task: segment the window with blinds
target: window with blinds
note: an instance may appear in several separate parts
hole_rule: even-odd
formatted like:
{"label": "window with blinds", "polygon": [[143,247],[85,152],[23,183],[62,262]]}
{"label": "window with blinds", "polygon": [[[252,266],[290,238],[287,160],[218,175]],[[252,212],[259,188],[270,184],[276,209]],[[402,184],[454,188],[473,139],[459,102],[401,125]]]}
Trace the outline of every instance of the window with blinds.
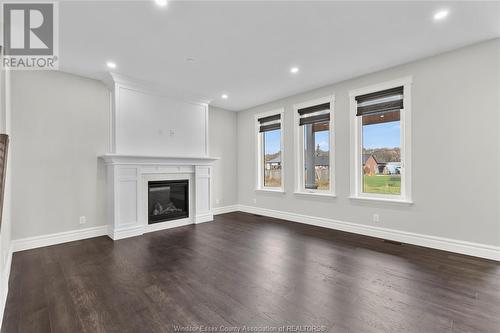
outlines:
{"label": "window with blinds", "polygon": [[302,132],[302,137],[300,150],[303,155],[303,169],[300,177],[303,181],[302,189],[309,191],[327,191],[331,190],[330,147],[330,131],[331,109],[330,102],[328,102],[297,109],[300,127]]}
{"label": "window with blinds", "polygon": [[281,118],[281,113],[256,118],[257,119],[259,136],[259,154],[261,154],[258,158],[260,164],[259,167],[259,187],[266,188],[282,188],[282,167],[283,163],[282,158],[282,149],[281,145],[282,141]]}
{"label": "window with blinds", "polygon": [[392,88],[356,96],[356,116],[361,119],[361,137],[360,166],[362,171],[361,186],[361,192],[369,194],[395,196],[401,196],[402,153],[401,140],[401,112],[404,108],[404,86],[399,86]]}

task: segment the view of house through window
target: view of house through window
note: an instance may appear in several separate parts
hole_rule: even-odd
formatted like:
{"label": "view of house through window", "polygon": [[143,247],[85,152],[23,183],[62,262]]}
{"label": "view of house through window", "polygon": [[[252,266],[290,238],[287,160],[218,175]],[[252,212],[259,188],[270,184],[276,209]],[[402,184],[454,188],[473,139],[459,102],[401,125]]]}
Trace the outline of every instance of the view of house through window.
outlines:
{"label": "view of house through window", "polygon": [[401,195],[401,143],[400,110],[397,110],[365,115],[362,116],[362,170],[363,174],[362,185],[362,191],[366,193],[371,193],[397,195]]}
{"label": "view of house through window", "polygon": [[329,122],[327,122],[313,123],[303,125],[304,137],[304,179],[305,189],[330,190],[330,143]]}
{"label": "view of house through window", "polygon": [[276,129],[262,132],[262,139],[264,154],[264,187],[281,187],[282,181],[282,172],[281,135],[281,129]]}

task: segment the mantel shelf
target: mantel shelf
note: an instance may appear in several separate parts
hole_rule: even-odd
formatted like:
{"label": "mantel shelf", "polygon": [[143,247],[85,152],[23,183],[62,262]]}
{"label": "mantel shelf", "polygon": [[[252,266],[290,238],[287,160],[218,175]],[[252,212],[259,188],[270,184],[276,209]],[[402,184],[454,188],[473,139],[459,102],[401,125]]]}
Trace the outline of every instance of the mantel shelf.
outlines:
{"label": "mantel shelf", "polygon": [[131,164],[138,165],[145,164],[150,165],[154,164],[171,165],[208,165],[214,162],[220,158],[216,157],[205,157],[183,156],[158,156],[140,155],[118,154],[110,154],[112,153],[99,156],[99,158],[103,159],[106,164]]}

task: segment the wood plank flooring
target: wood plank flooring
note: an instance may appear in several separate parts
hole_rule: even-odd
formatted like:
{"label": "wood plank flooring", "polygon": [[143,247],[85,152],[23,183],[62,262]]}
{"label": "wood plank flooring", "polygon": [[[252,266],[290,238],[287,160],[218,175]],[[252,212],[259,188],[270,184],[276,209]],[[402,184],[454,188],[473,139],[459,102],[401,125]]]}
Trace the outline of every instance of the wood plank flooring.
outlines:
{"label": "wood plank flooring", "polygon": [[102,237],[16,253],[13,258],[8,299],[1,332],[172,332],[191,326],[195,333],[201,329],[237,333],[234,328],[272,332],[283,326],[297,325],[301,327],[285,327],[284,332],[487,332],[500,332],[500,263],[496,262],[413,246],[392,244],[378,239],[243,213],[232,213],[217,216],[215,222],[172,229],[114,242],[106,237]]}

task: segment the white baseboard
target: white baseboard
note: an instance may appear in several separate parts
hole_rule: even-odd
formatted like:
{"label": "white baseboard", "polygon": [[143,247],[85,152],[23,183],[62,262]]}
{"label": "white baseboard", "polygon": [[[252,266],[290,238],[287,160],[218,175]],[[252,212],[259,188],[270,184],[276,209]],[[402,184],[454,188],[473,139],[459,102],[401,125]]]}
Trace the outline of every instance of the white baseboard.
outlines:
{"label": "white baseboard", "polygon": [[457,253],[499,261],[500,261],[500,247],[440,237],[407,232],[391,229],[371,226],[325,218],[315,217],[298,214],[243,205],[239,205],[239,211],[266,216],[317,226],[359,234],[410,244]]}
{"label": "white baseboard", "polygon": [[239,205],[229,205],[231,206],[226,206],[213,208],[213,214],[216,215],[224,214],[237,211],[239,210]]}
{"label": "white baseboard", "polygon": [[79,240],[101,236],[107,235],[107,226],[97,226],[99,227],[94,227],[76,230],[57,233],[26,238],[14,240],[12,240],[12,244],[13,252],[15,252],[37,248],[69,242]]}
{"label": "white baseboard", "polygon": [[113,240],[118,240],[131,237],[139,236],[143,234],[145,228],[142,226],[137,226],[136,225],[129,227],[125,227],[113,230],[110,227],[107,235]]}
{"label": "white baseboard", "polygon": [[[408,232],[331,219],[286,212],[243,205],[235,205],[216,208],[213,211],[216,215],[235,211],[239,211],[282,219],[312,225],[385,239],[431,248],[500,261],[500,247],[489,245]],[[171,228],[189,224],[183,222],[179,225],[161,226],[161,228],[153,230],[146,230],[142,227],[127,228],[116,231],[112,234],[108,234],[107,226],[102,226],[20,239],[12,241],[12,251],[15,252],[84,239],[106,235],[110,236],[114,240],[141,235],[145,232]],[[214,220],[211,213],[196,217],[195,223],[201,223]]]}
{"label": "white baseboard", "polygon": [[195,219],[195,224],[196,224],[213,221],[213,215],[212,213],[208,213],[206,214],[201,214],[196,216]]}
{"label": "white baseboard", "polygon": [[111,239],[116,240],[143,235],[143,234],[157,231],[169,229],[192,224],[196,223],[200,223],[207,222],[213,220],[213,215],[210,214],[200,215],[201,216],[196,217],[196,221],[192,218],[186,218],[151,224],[144,226],[143,225],[126,227],[117,229],[108,233],[108,235]]}
{"label": "white baseboard", "polygon": [[0,286],[1,290],[0,291],[0,327],[2,327],[3,320],[5,309],[8,293],[9,282],[12,260],[13,250],[11,244],[4,267],[2,267],[1,275],[0,280],[1,278]]}

